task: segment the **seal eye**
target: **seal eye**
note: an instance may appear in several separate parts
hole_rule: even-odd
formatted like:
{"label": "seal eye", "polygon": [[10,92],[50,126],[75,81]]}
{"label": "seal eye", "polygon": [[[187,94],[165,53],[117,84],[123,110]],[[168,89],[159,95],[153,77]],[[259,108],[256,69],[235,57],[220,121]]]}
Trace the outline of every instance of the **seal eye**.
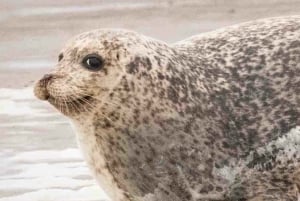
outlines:
{"label": "seal eye", "polygon": [[103,60],[100,56],[96,55],[90,55],[86,56],[83,60],[83,66],[88,69],[90,70],[97,71],[102,69],[103,65]]}

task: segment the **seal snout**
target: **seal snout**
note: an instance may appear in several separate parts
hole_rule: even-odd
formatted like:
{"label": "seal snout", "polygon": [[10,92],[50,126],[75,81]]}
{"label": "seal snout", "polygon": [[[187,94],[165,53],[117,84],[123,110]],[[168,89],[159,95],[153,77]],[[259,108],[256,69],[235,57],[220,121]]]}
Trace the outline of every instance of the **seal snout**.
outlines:
{"label": "seal snout", "polygon": [[42,100],[48,100],[50,96],[49,92],[48,91],[47,86],[49,83],[53,78],[53,74],[47,74],[45,75],[44,75],[42,79],[39,80],[36,84],[34,88],[34,93],[36,97]]}

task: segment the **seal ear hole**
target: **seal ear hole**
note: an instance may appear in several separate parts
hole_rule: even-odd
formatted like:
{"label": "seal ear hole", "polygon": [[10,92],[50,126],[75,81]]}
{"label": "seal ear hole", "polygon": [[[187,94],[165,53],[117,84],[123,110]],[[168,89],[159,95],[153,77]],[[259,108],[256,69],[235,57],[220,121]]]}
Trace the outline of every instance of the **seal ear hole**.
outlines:
{"label": "seal ear hole", "polygon": [[104,65],[104,61],[102,57],[96,54],[90,54],[88,55],[83,58],[82,65],[89,70],[96,71],[98,71],[102,69]]}
{"label": "seal ear hole", "polygon": [[117,60],[119,60],[119,54],[118,52],[116,56]]}
{"label": "seal ear hole", "polygon": [[59,61],[61,61],[63,58],[64,57],[62,53],[60,55],[59,53],[58,60]]}

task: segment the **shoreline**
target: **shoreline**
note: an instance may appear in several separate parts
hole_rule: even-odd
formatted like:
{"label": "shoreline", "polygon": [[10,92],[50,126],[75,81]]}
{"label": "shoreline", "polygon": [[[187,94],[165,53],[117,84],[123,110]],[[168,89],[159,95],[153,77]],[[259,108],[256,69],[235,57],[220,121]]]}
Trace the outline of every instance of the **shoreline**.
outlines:
{"label": "shoreline", "polygon": [[46,73],[51,69],[41,68],[35,68],[33,69],[0,69],[0,78],[1,82],[0,87],[1,88],[20,89],[28,87],[33,87],[35,82],[39,79]]}

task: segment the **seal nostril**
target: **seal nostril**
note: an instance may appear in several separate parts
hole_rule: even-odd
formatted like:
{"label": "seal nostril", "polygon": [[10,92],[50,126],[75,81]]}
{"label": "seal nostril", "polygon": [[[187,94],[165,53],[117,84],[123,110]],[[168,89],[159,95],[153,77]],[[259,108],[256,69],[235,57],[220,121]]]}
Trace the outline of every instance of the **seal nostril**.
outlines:
{"label": "seal nostril", "polygon": [[52,79],[53,77],[53,75],[51,74],[48,74],[44,75],[45,76],[41,79],[47,81],[48,81]]}
{"label": "seal nostril", "polygon": [[40,81],[40,83],[44,86],[46,86],[53,77],[53,75],[51,74],[45,74],[44,76]]}
{"label": "seal nostril", "polygon": [[45,94],[44,100],[48,100],[50,97],[51,96],[47,93],[48,94]]}

